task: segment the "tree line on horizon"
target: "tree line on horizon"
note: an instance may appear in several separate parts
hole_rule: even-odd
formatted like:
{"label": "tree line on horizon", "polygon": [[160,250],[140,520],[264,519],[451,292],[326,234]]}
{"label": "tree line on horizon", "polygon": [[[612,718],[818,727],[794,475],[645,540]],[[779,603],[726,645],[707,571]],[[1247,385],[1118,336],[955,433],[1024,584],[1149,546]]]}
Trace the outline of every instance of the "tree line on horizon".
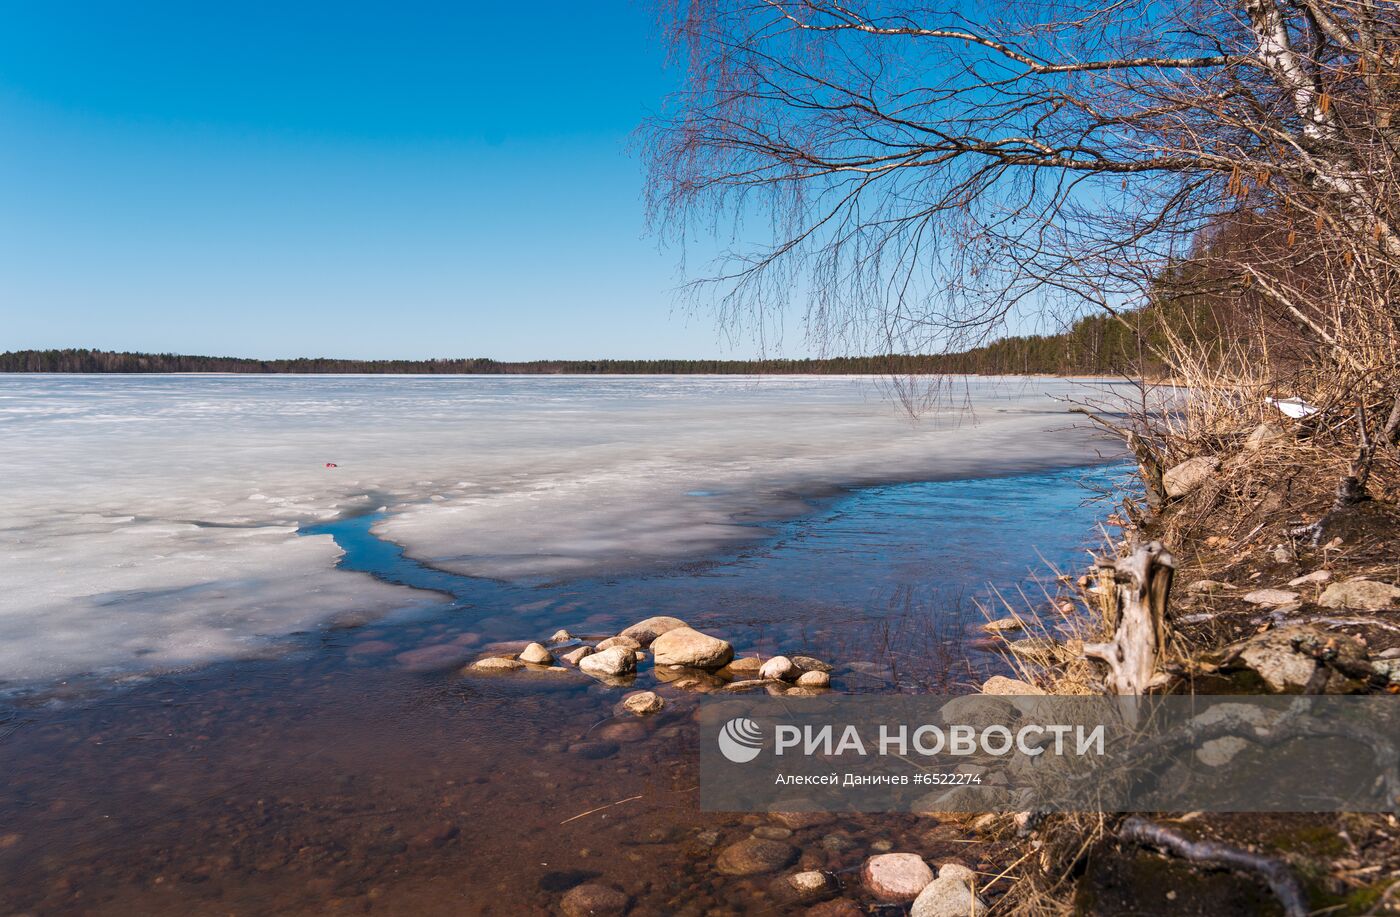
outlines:
{"label": "tree line on horizon", "polygon": [[0,373],[109,373],[388,374],[585,374],[608,375],[647,374],[801,374],[824,375],[867,374],[1116,375],[1138,365],[1139,351],[1135,337],[1121,322],[1097,315],[1080,319],[1062,334],[1010,336],[980,347],[949,354],[847,356],[820,358],[737,360],[691,359],[626,360],[622,359],[503,361],[485,358],[409,360],[359,360],[328,358],[303,358],[270,360],[161,353],[119,352],[85,349],[20,350],[0,353]]}

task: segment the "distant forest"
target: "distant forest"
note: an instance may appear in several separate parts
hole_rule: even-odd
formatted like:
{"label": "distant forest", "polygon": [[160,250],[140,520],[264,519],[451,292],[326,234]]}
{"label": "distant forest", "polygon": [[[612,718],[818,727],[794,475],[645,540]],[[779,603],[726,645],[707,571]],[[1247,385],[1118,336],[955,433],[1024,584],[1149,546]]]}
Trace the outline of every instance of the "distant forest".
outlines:
{"label": "distant forest", "polygon": [[956,354],[892,355],[804,359],[724,360],[662,359],[652,360],[548,360],[509,362],[486,358],[415,360],[359,360],[316,358],[274,360],[70,349],[0,352],[0,373],[201,373],[530,374],[892,374],[927,373],[1089,375],[1138,374],[1139,358],[1134,333],[1113,317],[1095,316],[1082,319],[1062,334],[1009,337]]}

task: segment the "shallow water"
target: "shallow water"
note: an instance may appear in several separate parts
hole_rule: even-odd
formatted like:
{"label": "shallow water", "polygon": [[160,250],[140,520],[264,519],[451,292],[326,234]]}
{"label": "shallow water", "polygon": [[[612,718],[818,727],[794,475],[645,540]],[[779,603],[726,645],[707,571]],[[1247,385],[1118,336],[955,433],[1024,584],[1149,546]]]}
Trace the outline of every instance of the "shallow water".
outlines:
{"label": "shallow water", "polygon": [[439,569],[522,584],[652,573],[739,550],[767,533],[754,523],[797,519],[844,486],[991,475],[1085,464],[1109,447],[1078,426],[1061,398],[1092,394],[1090,383],[1051,379],[981,378],[954,381],[949,397],[912,422],[870,379],[815,377],[514,377],[0,376],[0,693],[32,691],[80,677],[95,683],[281,651],[288,635],[339,620],[428,611],[439,597],[336,567],[341,552],[328,534],[306,536],[303,526],[385,506],[375,530]]}
{"label": "shallow water", "polygon": [[[740,653],[803,652],[837,662],[836,690],[870,692],[956,690],[1001,667],[1000,659],[977,648],[978,600],[989,600],[989,587],[1039,596],[1035,575],[1075,564],[1090,541],[1097,511],[1083,500],[1117,471],[1103,466],[988,479],[888,485],[829,495],[796,519],[756,528],[744,547],[664,569],[537,584],[467,577],[426,567],[375,536],[376,515],[355,516],[302,529],[302,538],[332,538],[344,550],[340,565],[385,582],[439,591],[447,600],[423,607],[416,619],[311,630],[294,639],[290,655],[129,682],[124,690],[65,699],[61,693],[31,694],[0,710],[0,913],[192,914],[203,913],[554,914],[563,891],[593,877],[632,895],[634,914],[785,913],[766,891],[772,877],[726,878],[712,869],[716,853],[771,817],[697,812],[693,712],[704,696],[660,683],[645,663],[635,682],[666,697],[666,710],[643,720],[613,714],[624,689],[600,685],[575,672],[462,676],[457,668],[495,642],[546,638],[560,626],[585,636],[610,634],[644,616],[669,613],[731,641]],[[845,879],[879,844],[990,868],[984,849],[930,818],[840,817],[802,826],[789,838],[806,866],[833,869]],[[403,652],[445,646],[437,665],[418,672]]]}

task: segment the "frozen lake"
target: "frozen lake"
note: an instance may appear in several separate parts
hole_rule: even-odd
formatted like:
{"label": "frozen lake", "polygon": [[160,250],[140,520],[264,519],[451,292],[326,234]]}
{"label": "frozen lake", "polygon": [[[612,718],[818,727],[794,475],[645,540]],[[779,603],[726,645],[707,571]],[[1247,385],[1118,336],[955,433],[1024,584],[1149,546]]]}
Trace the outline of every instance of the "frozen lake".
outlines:
{"label": "frozen lake", "polygon": [[999,475],[1084,464],[1117,452],[1067,416],[1063,398],[1087,393],[1082,384],[1039,377],[956,380],[948,402],[913,421],[869,379],[821,377],[297,376],[0,376],[0,465],[6,500],[0,514],[0,685],[23,686],[81,674],[121,677],[279,651],[287,635],[342,621],[413,612],[442,598],[335,566],[342,553],[330,535],[298,535],[303,525],[382,508],[374,534],[405,546],[408,556],[454,573],[524,584],[639,573],[725,553],[768,533],[761,525],[802,515],[811,500],[850,486]]}

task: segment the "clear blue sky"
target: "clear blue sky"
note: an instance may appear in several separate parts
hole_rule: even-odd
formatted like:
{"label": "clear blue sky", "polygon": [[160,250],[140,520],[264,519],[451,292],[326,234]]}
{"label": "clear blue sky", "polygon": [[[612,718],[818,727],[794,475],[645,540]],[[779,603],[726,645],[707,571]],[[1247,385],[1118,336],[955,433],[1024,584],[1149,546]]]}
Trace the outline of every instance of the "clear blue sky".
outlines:
{"label": "clear blue sky", "polygon": [[637,123],[660,106],[670,80],[646,5],[628,0],[528,4],[308,2],[85,2],[0,0],[0,350],[68,346],[260,356],[328,355],[352,357],[494,356],[500,358],[750,355],[722,345],[709,316],[689,318],[673,309],[680,259],[645,236],[640,164],[626,149]]}

